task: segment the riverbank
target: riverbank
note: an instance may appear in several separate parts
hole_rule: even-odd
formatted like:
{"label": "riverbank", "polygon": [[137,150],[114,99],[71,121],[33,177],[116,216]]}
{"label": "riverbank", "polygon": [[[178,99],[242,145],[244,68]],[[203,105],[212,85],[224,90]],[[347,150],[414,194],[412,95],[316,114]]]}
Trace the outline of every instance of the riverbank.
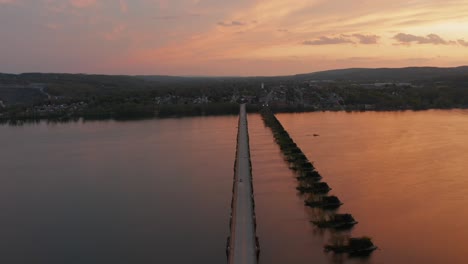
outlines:
{"label": "riverbank", "polygon": [[[0,113],[0,124],[11,124],[32,123],[41,121],[60,122],[65,122],[83,120],[140,120],[158,118],[177,118],[203,116],[224,116],[237,115],[239,103],[210,103],[208,104],[195,104],[173,105],[138,107],[134,107],[122,106],[122,108],[109,108],[104,106],[100,108],[84,109],[69,112],[65,111],[47,112],[33,111],[17,107]],[[396,112],[415,111],[468,109],[468,106],[460,106],[448,108],[376,108],[366,109],[365,106],[357,107],[338,108],[334,107],[318,109],[311,107],[273,106],[269,106],[273,113],[299,113],[322,112],[346,112],[350,113],[357,112]],[[255,104],[247,104],[246,109],[247,113],[260,113],[261,105]]]}

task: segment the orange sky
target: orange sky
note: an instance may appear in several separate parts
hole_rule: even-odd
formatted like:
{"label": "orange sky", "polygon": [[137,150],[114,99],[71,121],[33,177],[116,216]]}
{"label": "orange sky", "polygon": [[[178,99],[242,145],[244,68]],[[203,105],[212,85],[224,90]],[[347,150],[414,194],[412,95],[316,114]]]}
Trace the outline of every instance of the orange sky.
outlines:
{"label": "orange sky", "polygon": [[327,69],[357,67],[446,66],[466,65],[468,56],[468,1],[452,0],[345,0],[295,0],[291,1],[275,0],[112,0],[0,0],[0,34],[2,41],[0,48],[0,71],[17,73],[34,71],[47,72],[72,72],[122,74],[215,75],[278,75],[308,72]]}

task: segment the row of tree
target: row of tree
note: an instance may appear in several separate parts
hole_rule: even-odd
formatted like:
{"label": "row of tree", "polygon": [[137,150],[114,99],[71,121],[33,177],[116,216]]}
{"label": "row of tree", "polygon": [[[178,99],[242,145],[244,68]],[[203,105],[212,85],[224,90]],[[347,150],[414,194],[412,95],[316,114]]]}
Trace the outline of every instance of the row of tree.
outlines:
{"label": "row of tree", "polygon": [[359,237],[353,238],[339,231],[348,230],[352,228],[357,223],[351,214],[337,214],[334,210],[343,204],[335,195],[326,195],[331,189],[326,182],[320,182],[322,178],[320,174],[293,140],[285,129],[269,108],[265,108],[261,111],[264,122],[267,126],[271,128],[273,135],[283,154],[284,158],[288,163],[290,168],[296,172],[296,177],[299,183],[297,189],[301,195],[306,195],[305,205],[314,208],[318,208],[319,216],[311,222],[320,228],[325,228],[332,229],[335,236],[330,243],[323,248],[327,251],[332,251],[336,253],[348,253],[351,255],[367,255],[373,252],[376,248],[369,237]]}

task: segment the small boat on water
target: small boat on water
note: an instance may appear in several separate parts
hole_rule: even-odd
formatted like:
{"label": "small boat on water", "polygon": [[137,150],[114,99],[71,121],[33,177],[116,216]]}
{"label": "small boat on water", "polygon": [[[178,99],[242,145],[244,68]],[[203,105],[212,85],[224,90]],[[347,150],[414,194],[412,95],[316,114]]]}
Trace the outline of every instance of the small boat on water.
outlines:
{"label": "small boat on water", "polygon": [[351,256],[367,256],[378,248],[372,243],[371,238],[366,237],[354,238],[350,238],[348,237],[343,240],[336,241],[332,244],[326,245],[324,247],[325,252],[331,251],[335,253],[347,253]]}
{"label": "small boat on water", "polygon": [[336,196],[325,196],[321,197],[312,197],[308,199],[305,201],[305,205],[312,207],[314,207],[326,209],[333,209],[337,208],[343,204]]}
{"label": "small boat on water", "polygon": [[307,193],[324,194],[328,193],[331,189],[327,183],[323,182],[312,182],[314,183],[301,182],[299,186],[295,188],[298,190],[302,193]]}
{"label": "small boat on water", "polygon": [[315,225],[320,228],[326,228],[343,229],[350,228],[354,226],[354,225],[358,223],[353,217],[351,214],[331,214],[333,215],[329,215],[323,219],[316,221],[310,221]]}

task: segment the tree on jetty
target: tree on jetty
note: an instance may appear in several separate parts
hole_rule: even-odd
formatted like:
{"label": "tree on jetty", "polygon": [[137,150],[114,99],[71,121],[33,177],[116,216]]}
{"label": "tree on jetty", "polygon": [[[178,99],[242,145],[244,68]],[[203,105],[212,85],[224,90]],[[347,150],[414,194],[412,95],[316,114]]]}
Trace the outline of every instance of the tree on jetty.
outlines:
{"label": "tree on jetty", "polygon": [[[296,172],[296,178],[299,183],[296,189],[302,194],[308,194],[304,202],[305,205],[313,208],[317,208],[323,212],[330,209],[335,209],[339,207],[343,204],[338,197],[332,195],[330,196],[326,195],[331,189],[327,183],[319,181],[323,178],[312,163],[294,141],[278,120],[273,113],[268,107],[264,107],[261,112],[265,125],[271,128],[275,141],[279,146],[286,162],[288,163],[290,169]],[[370,238],[365,237],[359,238],[352,238],[345,236],[336,236],[331,244],[325,246],[325,251],[332,251],[336,253],[348,253],[351,255],[369,254],[377,248],[373,244]],[[357,222],[351,214],[337,214],[333,213],[324,216],[317,220],[311,222],[320,228],[348,229],[354,226]]]}

